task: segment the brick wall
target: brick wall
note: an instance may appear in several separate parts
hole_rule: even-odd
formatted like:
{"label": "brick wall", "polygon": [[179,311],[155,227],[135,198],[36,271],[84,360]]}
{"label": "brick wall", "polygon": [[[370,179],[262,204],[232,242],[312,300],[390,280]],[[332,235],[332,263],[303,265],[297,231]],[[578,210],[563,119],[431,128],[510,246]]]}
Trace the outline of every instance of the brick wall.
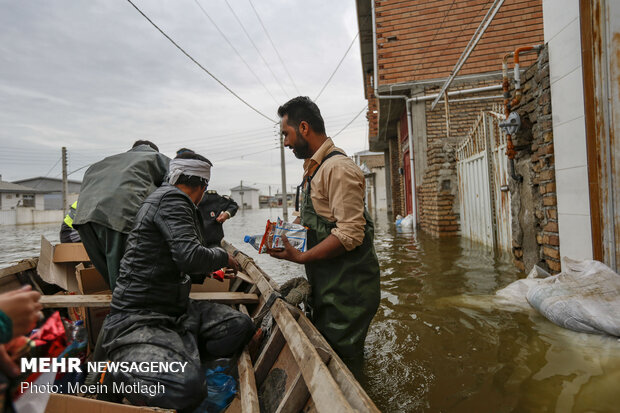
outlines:
{"label": "brick wall", "polygon": [[424,175],[423,182],[418,192],[418,198],[420,206],[420,226],[422,230],[436,237],[457,236],[458,228],[457,215],[454,210],[455,196],[457,186],[456,181],[456,167],[453,148],[448,142],[437,140],[428,146],[428,167]]}
{"label": "brick wall", "polygon": [[378,126],[377,99],[375,98],[374,91],[371,79],[372,79],[372,75],[369,73],[365,73],[366,94],[366,98],[368,102],[368,110],[366,116],[369,126],[369,138],[377,137],[378,131]]}
{"label": "brick wall", "polygon": [[401,189],[401,176],[399,172],[400,164],[399,153],[400,155],[399,145],[399,141],[397,137],[388,139],[388,147],[390,160],[392,205],[392,212],[394,216],[399,215],[403,215]]}
{"label": "brick wall", "polygon": [[522,127],[513,140],[518,153],[515,159],[516,171],[524,177],[523,183],[518,184],[511,180],[511,203],[513,214],[513,251],[515,263],[521,270],[530,271],[534,263],[553,273],[560,272],[560,261],[554,159],[552,119],[548,57],[548,51],[545,47],[536,61],[524,74],[523,97],[520,105],[514,108],[521,117]]}
{"label": "brick wall", "polygon": [[[488,0],[381,0],[376,2],[379,85],[389,84],[447,77],[491,5]],[[501,57],[519,46],[542,43],[543,37],[542,0],[523,1],[513,0],[506,0],[474,50],[461,70],[460,75],[482,73],[501,70]],[[531,56],[521,62],[524,67],[534,60]]]}
{"label": "brick wall", "polygon": [[[446,132],[447,128],[445,107],[443,103],[438,104],[434,110],[430,109],[432,101],[426,102],[426,120],[428,147],[428,167],[421,182],[419,182],[420,225],[423,230],[435,236],[453,236],[457,234],[459,229],[459,209],[457,200],[458,180],[456,172],[456,160],[454,156],[454,147],[466,137],[472,125],[483,110],[490,110],[493,105],[503,101],[499,98],[495,99],[461,102],[450,102],[450,140],[446,139]],[[453,89],[467,89],[481,87],[500,83],[496,78],[463,83]],[[475,96],[498,96],[499,91],[491,91]],[[430,87],[424,92],[428,94],[438,93],[437,87]]]}

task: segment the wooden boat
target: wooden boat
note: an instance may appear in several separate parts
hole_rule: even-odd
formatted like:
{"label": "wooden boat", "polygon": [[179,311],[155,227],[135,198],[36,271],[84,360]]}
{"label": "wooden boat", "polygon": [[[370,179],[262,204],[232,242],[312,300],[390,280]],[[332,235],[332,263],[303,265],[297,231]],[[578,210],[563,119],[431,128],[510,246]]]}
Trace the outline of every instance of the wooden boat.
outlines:
{"label": "wooden boat", "polygon": [[[190,294],[193,299],[208,299],[237,306],[239,310],[251,316],[255,321],[269,314],[274,318],[271,331],[256,334],[238,359],[238,374],[239,390],[226,412],[344,412],[379,412],[377,408],[350,371],[302,311],[288,304],[278,292],[278,285],[247,255],[235,249],[233,245],[223,241],[223,247],[237,258],[243,269],[226,292],[202,292]],[[35,268],[38,260],[31,259],[0,271],[0,291],[27,283],[43,292]],[[40,300],[47,308],[78,307],[108,307],[111,298],[109,294],[89,295],[45,295]]]}

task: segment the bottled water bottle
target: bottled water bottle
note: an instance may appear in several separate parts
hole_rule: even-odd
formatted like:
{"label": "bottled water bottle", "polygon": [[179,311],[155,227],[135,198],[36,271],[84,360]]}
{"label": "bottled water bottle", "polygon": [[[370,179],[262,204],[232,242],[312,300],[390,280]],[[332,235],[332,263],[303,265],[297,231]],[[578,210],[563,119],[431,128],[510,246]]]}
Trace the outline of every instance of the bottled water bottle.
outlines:
{"label": "bottled water bottle", "polygon": [[262,233],[258,235],[246,235],[244,238],[244,242],[249,244],[253,246],[256,250],[260,252],[260,245],[263,237]]}

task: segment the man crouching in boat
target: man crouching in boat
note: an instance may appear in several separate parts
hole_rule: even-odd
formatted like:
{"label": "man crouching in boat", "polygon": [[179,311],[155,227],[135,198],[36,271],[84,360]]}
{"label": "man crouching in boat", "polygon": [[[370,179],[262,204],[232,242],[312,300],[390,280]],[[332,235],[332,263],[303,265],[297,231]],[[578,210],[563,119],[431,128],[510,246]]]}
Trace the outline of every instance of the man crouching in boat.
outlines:
{"label": "man crouching in boat", "polygon": [[116,400],[125,396],[132,404],[172,408],[183,411],[197,407],[207,394],[204,374],[201,370],[201,359],[229,357],[241,349],[253,335],[255,328],[250,318],[226,305],[189,299],[191,283],[203,283],[206,274],[223,267],[238,270],[238,262],[220,247],[208,248],[203,245],[202,219],[196,206],[202,198],[209,180],[211,164],[206,158],[194,153],[183,153],[170,162],[168,181],[145,199],[136,217],[136,223],[128,238],[111,304],[111,314],[106,318],[102,331],[102,346],[109,361],[186,363],[183,373],[137,372],[106,372],[103,382],[110,390],[114,383],[124,383],[128,388],[163,384],[164,391],[153,395],[136,393],[99,395],[103,399]]}

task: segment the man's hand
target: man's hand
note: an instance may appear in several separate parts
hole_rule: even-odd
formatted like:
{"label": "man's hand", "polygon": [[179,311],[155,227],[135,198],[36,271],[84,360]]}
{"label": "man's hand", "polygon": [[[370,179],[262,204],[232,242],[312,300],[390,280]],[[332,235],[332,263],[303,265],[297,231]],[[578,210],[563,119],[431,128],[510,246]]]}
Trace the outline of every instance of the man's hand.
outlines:
{"label": "man's hand", "polygon": [[271,256],[278,259],[282,259],[301,264],[305,263],[304,262],[304,254],[292,246],[285,235],[282,235],[282,239],[284,246],[283,250],[279,248],[275,249],[271,248],[267,248],[266,252]]}
{"label": "man's hand", "polygon": [[219,223],[224,223],[229,217],[230,219],[230,214],[226,211],[222,211],[215,220]]}
{"label": "man's hand", "polygon": [[[240,269],[240,265],[236,259],[229,253],[228,254],[228,261],[227,270],[226,272],[229,276],[231,271],[233,276],[237,274],[237,273]],[[231,278],[233,277],[229,277],[227,278]]]}
{"label": "man's hand", "polygon": [[13,337],[21,336],[28,333],[35,327],[38,320],[43,305],[39,303],[40,293],[31,290],[32,288],[29,284],[19,289],[0,295],[0,310],[4,312],[12,321],[13,325]]}

